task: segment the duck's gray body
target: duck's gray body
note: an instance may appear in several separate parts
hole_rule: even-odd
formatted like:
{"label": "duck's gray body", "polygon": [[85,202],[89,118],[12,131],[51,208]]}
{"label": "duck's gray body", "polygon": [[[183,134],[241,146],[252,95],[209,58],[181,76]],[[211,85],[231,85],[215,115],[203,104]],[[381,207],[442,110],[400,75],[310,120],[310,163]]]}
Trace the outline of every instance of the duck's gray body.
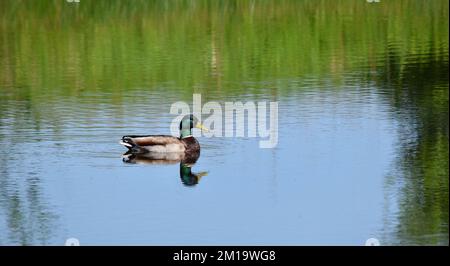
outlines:
{"label": "duck's gray body", "polygon": [[197,140],[192,136],[185,137],[180,139],[172,136],[162,135],[153,135],[149,136],[124,136],[121,141],[121,144],[128,148],[131,153],[145,153],[148,158],[152,158],[158,160],[183,161],[191,161],[195,158],[194,162],[199,157],[200,151],[200,146]]}
{"label": "duck's gray body", "polygon": [[126,136],[122,137],[121,144],[128,148],[128,149],[133,150],[144,152],[156,152],[160,153],[171,152],[185,152],[186,148],[182,141],[176,137],[163,135],[152,135],[148,136]]}

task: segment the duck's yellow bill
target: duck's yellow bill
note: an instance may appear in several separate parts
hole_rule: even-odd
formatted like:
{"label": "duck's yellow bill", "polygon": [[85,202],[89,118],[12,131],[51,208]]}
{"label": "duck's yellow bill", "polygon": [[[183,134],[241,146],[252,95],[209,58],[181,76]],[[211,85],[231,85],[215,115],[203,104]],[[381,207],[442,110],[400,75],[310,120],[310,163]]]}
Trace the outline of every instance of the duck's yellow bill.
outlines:
{"label": "duck's yellow bill", "polygon": [[200,123],[197,123],[195,127],[201,129],[202,131],[209,132],[209,129],[205,127],[205,126]]}

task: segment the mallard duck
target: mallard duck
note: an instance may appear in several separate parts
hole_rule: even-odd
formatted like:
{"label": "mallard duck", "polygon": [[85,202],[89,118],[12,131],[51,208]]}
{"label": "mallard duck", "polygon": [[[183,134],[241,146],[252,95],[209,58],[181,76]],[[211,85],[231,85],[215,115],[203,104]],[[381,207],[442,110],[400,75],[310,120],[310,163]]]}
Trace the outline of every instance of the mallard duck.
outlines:
{"label": "mallard duck", "polygon": [[[190,161],[196,161],[200,153],[200,143],[192,136],[192,129],[195,127],[207,131],[208,129],[203,126],[193,114],[184,116],[179,125],[180,132],[180,136],[179,138],[167,135],[155,135],[139,136],[133,135],[123,136],[120,143],[129,149],[130,152],[135,153],[151,153],[154,158],[165,160],[163,159]],[[188,158],[192,156],[192,160]]]}

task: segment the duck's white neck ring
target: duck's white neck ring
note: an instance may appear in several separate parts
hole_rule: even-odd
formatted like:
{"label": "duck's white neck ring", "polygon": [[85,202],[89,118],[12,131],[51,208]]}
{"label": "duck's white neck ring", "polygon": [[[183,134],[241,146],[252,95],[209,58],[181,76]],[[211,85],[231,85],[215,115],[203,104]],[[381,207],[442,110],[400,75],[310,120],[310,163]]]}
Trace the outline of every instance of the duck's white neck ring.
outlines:
{"label": "duck's white neck ring", "polygon": [[189,135],[181,137],[181,139],[190,138],[188,137],[193,137],[193,135]]}

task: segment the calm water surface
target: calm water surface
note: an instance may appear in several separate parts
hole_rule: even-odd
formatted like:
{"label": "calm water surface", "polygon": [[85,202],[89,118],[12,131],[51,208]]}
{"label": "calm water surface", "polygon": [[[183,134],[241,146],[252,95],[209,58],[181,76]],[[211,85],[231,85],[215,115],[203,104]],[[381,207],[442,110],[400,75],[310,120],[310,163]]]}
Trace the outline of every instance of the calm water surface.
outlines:
{"label": "calm water surface", "polygon": [[[214,244],[363,245],[368,238],[377,237],[383,245],[448,245],[448,1],[383,1],[379,4],[360,1],[216,1],[149,2],[145,1],[82,1],[78,5],[59,1],[7,1],[0,2],[0,183],[0,245],[63,245],[68,237],[77,237],[83,245],[169,245]],[[191,168],[194,173],[207,172],[194,186],[187,186],[180,180],[180,165],[127,164],[121,159],[125,149],[117,143],[120,137],[129,134],[170,134],[169,125],[175,116],[169,113],[171,104],[178,101],[192,102],[192,93],[201,93],[203,101],[277,101],[279,108],[279,142],[275,149],[260,149],[256,138],[199,138],[202,147],[200,160]]]}

